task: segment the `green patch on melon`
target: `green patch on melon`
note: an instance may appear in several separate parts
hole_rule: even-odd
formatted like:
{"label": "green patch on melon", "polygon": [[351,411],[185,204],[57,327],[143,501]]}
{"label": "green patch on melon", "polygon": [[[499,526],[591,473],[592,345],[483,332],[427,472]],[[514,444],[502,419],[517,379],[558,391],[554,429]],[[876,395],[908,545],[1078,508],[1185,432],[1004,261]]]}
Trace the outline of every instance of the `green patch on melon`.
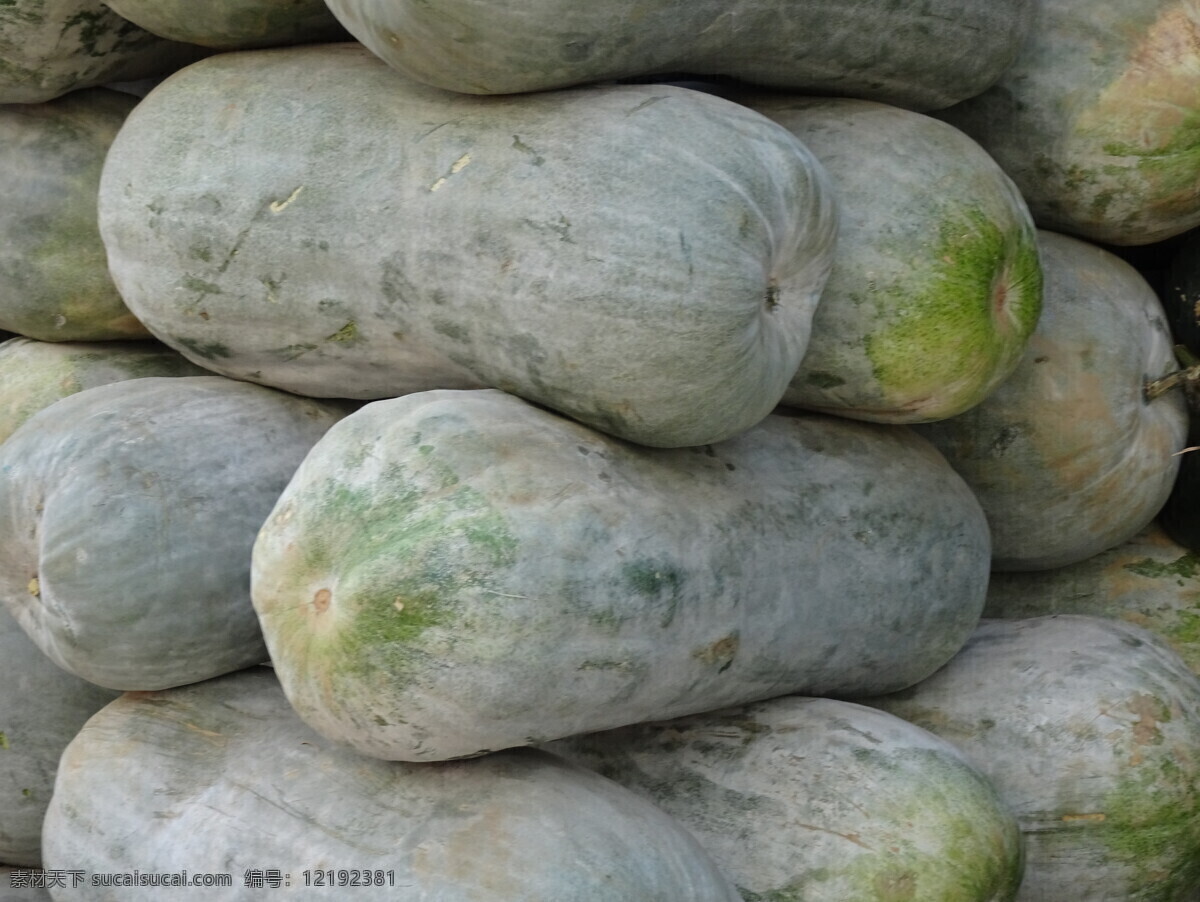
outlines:
{"label": "green patch on melon", "polygon": [[[1133,891],[1153,885],[1155,899],[1184,898],[1179,894],[1200,883],[1200,855],[1183,855],[1182,850],[1200,848],[1200,795],[1196,791],[1198,778],[1196,750],[1176,748],[1172,756],[1154,752],[1153,766],[1130,763],[1128,774],[1105,799],[1102,818],[1096,825],[1111,856],[1129,868],[1128,890]],[[1167,873],[1160,864],[1165,861],[1176,863],[1186,860],[1186,865]]]}
{"label": "green patch on melon", "polygon": [[231,352],[228,346],[220,342],[202,342],[196,339],[176,337],[175,342],[183,348],[195,355],[207,360],[214,360],[218,358],[225,358],[231,356]]}
{"label": "green patch on melon", "polygon": [[[412,648],[428,630],[471,617],[472,599],[478,592],[503,601],[504,593],[492,590],[488,584],[494,573],[514,563],[518,546],[503,517],[479,493],[442,468],[415,478],[401,466],[392,466],[375,487],[354,487],[334,482],[312,509],[321,512],[328,525],[312,524],[305,534],[303,569],[322,585],[306,601],[320,618],[330,615],[334,622],[328,632],[316,626],[311,638],[326,637],[325,653],[345,675],[402,677],[409,671]],[[421,500],[433,491],[441,497],[437,507],[421,506]],[[352,541],[335,538],[352,532]]]}
{"label": "green patch on melon", "polygon": [[[967,215],[946,220],[940,228],[935,256],[940,262],[923,290],[897,289],[899,296],[880,285],[880,316],[889,316],[890,310],[902,310],[887,329],[872,331],[865,346],[877,380],[888,396],[926,398],[942,395],[964,381],[964,377],[1005,356],[1013,359],[999,368],[1007,373],[1016,363],[1037,323],[1041,310],[1042,272],[1034,233],[1004,231],[980,210]],[[973,394],[979,389],[972,379],[966,389]],[[991,308],[980,311],[981,301]]]}
{"label": "green patch on melon", "polygon": [[1161,633],[1194,670],[1200,662],[1195,659],[1196,649],[1200,649],[1200,614],[1190,610],[1177,610],[1176,615],[1176,623],[1168,625],[1154,625],[1153,629]]}
{"label": "green patch on melon", "polygon": [[1185,580],[1195,579],[1200,573],[1200,555],[1193,553],[1187,553],[1170,562],[1159,561],[1149,558],[1125,564],[1123,569],[1140,576],[1152,579],[1166,579],[1173,578],[1177,579],[1179,585],[1183,585]]}

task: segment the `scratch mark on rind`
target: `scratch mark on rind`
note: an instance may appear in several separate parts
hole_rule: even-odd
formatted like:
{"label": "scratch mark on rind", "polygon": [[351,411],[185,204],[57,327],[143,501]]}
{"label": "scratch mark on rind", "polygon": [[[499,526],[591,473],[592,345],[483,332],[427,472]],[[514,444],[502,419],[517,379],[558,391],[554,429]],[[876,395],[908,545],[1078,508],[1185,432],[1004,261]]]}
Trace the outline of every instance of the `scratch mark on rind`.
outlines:
{"label": "scratch mark on rind", "polygon": [[304,189],[303,185],[296,188],[283,202],[278,201],[270,203],[269,208],[272,213],[276,214],[280,213],[289,206],[297,199]]}
{"label": "scratch mark on rind", "polygon": [[437,179],[429,188],[430,192],[436,191],[443,187],[449,177],[462,171],[471,161],[471,157],[469,153],[465,153],[457,160],[452,164],[446,175]]}

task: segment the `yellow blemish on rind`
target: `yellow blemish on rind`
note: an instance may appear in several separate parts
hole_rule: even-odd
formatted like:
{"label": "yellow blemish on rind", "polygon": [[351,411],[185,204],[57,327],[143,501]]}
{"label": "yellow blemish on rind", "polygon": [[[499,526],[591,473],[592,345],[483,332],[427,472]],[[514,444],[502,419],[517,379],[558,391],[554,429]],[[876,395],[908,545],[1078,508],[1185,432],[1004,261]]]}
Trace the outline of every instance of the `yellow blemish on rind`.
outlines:
{"label": "yellow blemish on rind", "polygon": [[1106,814],[1102,813],[1087,813],[1083,814],[1064,814],[1061,819],[1065,822],[1073,822],[1082,821],[1101,822],[1106,820]]}
{"label": "yellow blemish on rind", "polygon": [[40,597],[40,582],[38,578],[34,577],[29,582],[27,586],[30,595],[36,597]]}
{"label": "yellow blemish on rind", "polygon": [[432,192],[439,190],[446,182],[449,177],[462,171],[465,167],[471,163],[471,157],[469,153],[465,153],[457,160],[451,166],[446,176],[438,178],[431,186],[429,190]]}
{"label": "yellow blemish on rind", "polygon": [[304,189],[303,185],[296,188],[282,203],[278,201],[270,203],[269,208],[272,213],[276,214],[280,213],[289,206],[297,199]]}

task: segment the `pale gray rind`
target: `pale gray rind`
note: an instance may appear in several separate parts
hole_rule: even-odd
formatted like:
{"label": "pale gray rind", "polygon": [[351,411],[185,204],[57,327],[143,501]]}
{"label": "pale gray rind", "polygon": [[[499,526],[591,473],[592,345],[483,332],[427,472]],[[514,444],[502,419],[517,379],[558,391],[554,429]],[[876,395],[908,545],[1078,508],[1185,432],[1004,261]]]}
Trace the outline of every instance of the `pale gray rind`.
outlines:
{"label": "pale gray rind", "polygon": [[95,87],[42,103],[0,105],[0,193],[6,200],[0,211],[0,328],[44,341],[83,341],[149,338],[149,333],[128,310],[111,279],[97,221],[97,199],[102,167],[110,145],[136,100],[127,93]]}
{"label": "pale gray rind", "polygon": [[[129,694],[95,715],[67,748],[46,823],[45,860],[49,868],[85,868],[91,874],[230,874],[230,889],[85,886],[53,890],[56,902],[160,902],[175,895],[217,900],[283,899],[443,902],[735,902],[739,896],[691,835],[656,807],[614,783],[549,753],[528,749],[443,765],[409,765],[366,759],[313,733],[292,713],[270,669],[256,668],[195,685],[157,693]],[[351,870],[383,872],[383,886],[306,886],[305,872]],[[278,869],[281,886],[247,887],[245,872]]]}
{"label": "pale gray rind", "polygon": [[391,65],[417,79],[446,89],[479,94],[538,91],[623,77],[676,73],[732,76],[752,83],[815,94],[856,96],[916,109],[937,109],[979,93],[995,81],[1014,59],[1032,22],[1034,4],[1025,0],[936,0],[918,5],[877,0],[692,0],[685,5],[671,0],[617,0],[587,5],[565,0],[529,0],[517,6],[468,0],[331,0],[329,6],[352,34]]}
{"label": "pale gray rind", "polygon": [[322,0],[212,0],[199,4],[191,0],[112,0],[106,3],[113,11],[150,32],[164,38],[223,51],[290,45],[300,43],[345,41],[349,37]]}
{"label": "pale gray rind", "polygon": [[806,902],[848,902],[852,900],[908,899],[926,902],[1000,902],[1014,898],[1023,873],[1023,844],[1016,820],[989,782],[949,742],[886,712],[843,701],[788,696],[753,705],[582,736],[547,744],[548,749],[594,769],[652,800],[694,833],[748,900],[802,899]]}
{"label": "pale gray rind", "polygon": [[[63,670],[41,652],[8,613],[0,608],[0,655],[4,676],[0,683],[0,863],[28,868],[40,867],[42,828],[62,751],[90,716],[118,696],[118,692],[97,687]],[[8,875],[0,869],[0,901],[17,900],[17,892],[8,888]],[[31,892],[22,898],[36,898]]]}
{"label": "pale gray rind", "polygon": [[0,343],[0,443],[37,411],[73,393],[112,382],[154,376],[199,376],[208,374],[172,350],[154,341],[119,342],[44,342],[21,337]]}
{"label": "pale gray rind", "polygon": [[164,40],[128,22],[99,0],[21,0],[0,5],[0,104],[41,103],[82,88],[167,74],[200,58],[205,51],[189,45]]}
{"label": "pale gray rind", "polygon": [[866,701],[953,742],[992,783],[1017,817],[1026,840],[1026,871],[1018,901],[1058,899],[1135,900],[1139,902],[1188,902],[1200,894],[1200,737],[1200,680],[1158,636],[1132,625],[1099,617],[1063,615],[1024,619],[984,621],[963,650],[934,676],[907,691]]}
{"label": "pale gray rind", "polygon": [[249,598],[250,551],[256,532],[305,453],[347,409],[216,376],[144,378],[111,383],[69,395],[30,417],[0,447],[0,600],[44,653],[65,669],[99,685],[122,690],[150,690],[192,682],[264,661],[267,655]]}

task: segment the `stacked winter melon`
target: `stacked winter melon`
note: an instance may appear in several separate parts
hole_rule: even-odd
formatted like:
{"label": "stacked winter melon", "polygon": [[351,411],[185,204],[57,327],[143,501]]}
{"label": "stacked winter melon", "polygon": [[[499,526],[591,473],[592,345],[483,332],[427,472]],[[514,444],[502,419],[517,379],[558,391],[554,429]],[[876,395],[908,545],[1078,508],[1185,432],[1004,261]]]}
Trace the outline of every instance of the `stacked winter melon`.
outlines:
{"label": "stacked winter melon", "polygon": [[[337,898],[349,882],[363,898],[988,900],[1060,897],[1086,877],[1112,898],[1187,899],[1200,888],[1198,678],[1152,635],[1094,618],[1021,621],[1008,659],[984,660],[998,627],[979,623],[993,567],[1023,571],[1085,560],[1135,535],[1170,491],[1187,422],[1181,397],[1144,401],[1143,386],[1172,370],[1164,317],[1141,277],[1104,250],[1037,228],[1011,175],[960,130],[925,114],[978,96],[1030,53],[1026,37],[1050,5],[942,2],[916,10],[830,4],[603,3],[591,9],[542,0],[516,18],[448,3],[215,4],[208,15],[128,0],[112,8],[161,36],[223,51],[175,73],[141,100],[129,99],[80,153],[96,174],[67,201],[67,176],[50,175],[23,207],[68,203],[3,224],[24,242],[0,271],[41,335],[0,304],[0,326],[23,335],[0,346],[0,410],[15,411],[0,453],[0,590],[14,632],[62,675],[126,694],[33,755],[47,783],[40,851],[11,863],[96,873],[230,873],[225,899],[271,890]],[[28,161],[9,166],[14,183],[80,132],[85,92],[3,110]],[[86,313],[41,248],[86,233],[105,258],[79,266],[117,313]],[[154,883],[114,888],[101,880],[51,888],[54,899],[159,899]],[[1062,751],[1025,736],[1034,720],[1077,735],[1076,762],[1056,773]],[[1021,787],[1003,767],[1008,753],[1044,762],[1044,782]],[[682,72],[745,80],[706,91],[662,81]],[[65,328],[115,316],[129,333],[66,333]],[[988,712],[963,670],[1011,702]],[[1018,677],[1046,661],[1045,700]],[[363,44],[290,44],[331,39],[342,25]],[[1172,3],[1129,19],[1178,20]],[[1065,429],[1086,410],[1090,445]],[[14,688],[6,703],[26,713],[31,690]],[[1044,642],[1072,651],[1059,671]],[[1051,800],[1032,813],[1018,803],[1028,793]],[[1078,727],[1095,708],[1107,729]]]}

